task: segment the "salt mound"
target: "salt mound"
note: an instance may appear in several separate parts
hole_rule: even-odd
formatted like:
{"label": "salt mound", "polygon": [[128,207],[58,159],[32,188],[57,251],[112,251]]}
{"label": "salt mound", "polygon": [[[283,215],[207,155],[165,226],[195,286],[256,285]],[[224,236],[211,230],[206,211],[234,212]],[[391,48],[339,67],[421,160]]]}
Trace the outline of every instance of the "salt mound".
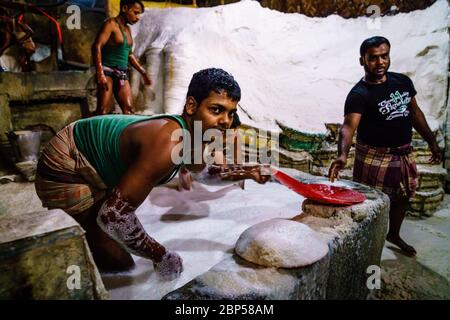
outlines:
{"label": "salt mound", "polygon": [[351,88],[365,73],[359,62],[359,47],[362,41],[370,36],[381,35],[387,37],[392,44],[391,57],[391,71],[403,73],[411,77],[417,90],[417,100],[432,128],[436,129],[444,123],[447,92],[447,80],[449,39],[447,30],[449,6],[446,0],[439,0],[427,9],[381,17],[379,28],[373,28],[373,19],[365,17],[347,19],[334,15],[324,18],[312,18],[299,14],[287,14],[261,7],[257,1],[242,1],[237,3],[209,8],[193,9],[183,8],[146,10],[138,24],[133,26],[135,48],[134,53],[146,61],[146,68],[153,80],[152,88],[146,89],[140,82],[140,75],[134,71],[131,80],[137,109],[145,113],[181,113],[188,85],[193,73],[206,67],[220,67],[232,73],[242,88],[242,98],[239,111],[243,123],[270,130],[279,131],[277,122],[304,132],[325,133],[324,123],[342,123],[345,98]]}
{"label": "salt mound", "polygon": [[262,266],[271,267],[294,268],[309,265],[323,258],[328,252],[328,244],[312,229],[304,224],[290,220],[276,218],[255,225],[247,229],[242,233],[237,242],[235,248],[235,253],[248,261]]}

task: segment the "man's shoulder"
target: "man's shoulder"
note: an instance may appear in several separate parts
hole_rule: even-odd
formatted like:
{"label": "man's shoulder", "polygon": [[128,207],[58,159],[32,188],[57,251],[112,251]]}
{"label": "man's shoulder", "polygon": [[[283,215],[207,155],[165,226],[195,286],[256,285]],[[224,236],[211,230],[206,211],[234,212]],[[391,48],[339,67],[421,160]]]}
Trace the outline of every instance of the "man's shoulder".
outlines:
{"label": "man's shoulder", "polygon": [[[182,138],[182,126],[175,120],[169,117],[164,117],[153,119],[151,118],[144,122],[140,125],[138,124],[134,129],[136,138],[143,144],[148,144],[152,145],[156,142],[159,144],[163,144],[167,146],[171,146]],[[179,129],[180,133],[177,135],[178,131]]]}
{"label": "man's shoulder", "polygon": [[365,96],[368,94],[369,90],[367,86],[365,85],[363,80],[361,79],[354,85],[350,91],[349,90],[348,96],[355,96],[353,95]]}
{"label": "man's shoulder", "polygon": [[388,72],[388,77],[393,80],[400,81],[412,82],[411,78],[408,76],[404,74],[400,73],[392,72]]}
{"label": "man's shoulder", "polygon": [[104,29],[105,28],[114,28],[115,24],[115,18],[108,18],[104,20],[102,25]]}

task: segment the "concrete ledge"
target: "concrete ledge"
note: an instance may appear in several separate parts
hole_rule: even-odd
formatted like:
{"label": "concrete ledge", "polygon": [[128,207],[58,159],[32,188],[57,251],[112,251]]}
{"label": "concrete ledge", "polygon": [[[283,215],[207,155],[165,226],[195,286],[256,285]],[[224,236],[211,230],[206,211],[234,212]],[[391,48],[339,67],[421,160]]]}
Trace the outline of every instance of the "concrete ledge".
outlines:
{"label": "concrete ledge", "polygon": [[95,89],[95,81],[91,80],[94,75],[91,71],[60,71],[56,72],[36,72],[24,73],[6,72],[0,73],[0,95],[7,94],[10,101],[18,100],[21,101],[51,99],[64,98],[86,98],[86,90],[91,90]]}
{"label": "concrete ledge", "polygon": [[[349,181],[342,182],[367,195],[367,200],[362,204],[345,207],[324,206],[308,201],[303,201],[303,214],[292,219],[306,224],[320,233],[328,242],[330,250],[329,254],[317,262],[307,267],[288,269],[264,268],[245,261],[235,255],[228,259],[223,260],[208,271],[194,279],[182,287],[166,295],[163,299],[173,300],[182,299],[306,299],[365,299],[369,293],[366,283],[368,278],[367,269],[370,265],[380,266],[381,255],[388,221],[389,201],[386,195],[368,187]],[[311,183],[324,182],[324,178],[315,177],[293,170],[284,169],[300,180]]]}
{"label": "concrete ledge", "polygon": [[409,212],[410,215],[415,216],[432,216],[433,212],[437,209],[442,202],[444,198],[445,192],[443,188],[439,188],[434,190],[428,191],[417,191],[414,197],[410,201],[411,210]]}
{"label": "concrete ledge", "polygon": [[446,169],[439,165],[417,165],[418,175],[418,184],[417,191],[430,191],[445,187],[444,186],[447,173]]}
{"label": "concrete ledge", "polygon": [[[84,231],[77,222],[62,210],[52,210],[16,215],[0,215],[0,299],[103,299],[108,297],[84,236]],[[71,275],[76,277],[70,279]]]}

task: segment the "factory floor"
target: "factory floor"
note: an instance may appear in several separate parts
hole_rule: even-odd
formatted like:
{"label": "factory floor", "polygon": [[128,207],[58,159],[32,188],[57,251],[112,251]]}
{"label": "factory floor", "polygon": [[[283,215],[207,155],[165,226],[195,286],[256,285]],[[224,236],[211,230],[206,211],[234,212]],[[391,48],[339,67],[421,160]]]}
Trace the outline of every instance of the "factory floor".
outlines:
{"label": "factory floor", "polygon": [[450,299],[450,195],[446,194],[443,202],[431,217],[419,218],[407,217],[402,225],[401,235],[406,242],[415,247],[417,253],[416,257],[408,257],[402,254],[398,248],[385,241],[381,262],[382,274],[381,289],[374,295],[380,299],[419,299]]}
{"label": "factory floor", "polygon": [[[413,258],[405,256],[394,246],[386,242],[383,250],[381,266],[381,288],[373,292],[372,299],[450,299],[450,244],[449,240],[450,234],[450,195],[446,194],[444,201],[431,218],[417,218],[407,217],[402,227],[401,236],[417,249],[417,256]],[[27,182],[15,182],[3,183],[8,180],[2,180],[0,187],[0,215],[9,213],[18,214],[43,210],[41,203],[35,192],[33,183]]]}

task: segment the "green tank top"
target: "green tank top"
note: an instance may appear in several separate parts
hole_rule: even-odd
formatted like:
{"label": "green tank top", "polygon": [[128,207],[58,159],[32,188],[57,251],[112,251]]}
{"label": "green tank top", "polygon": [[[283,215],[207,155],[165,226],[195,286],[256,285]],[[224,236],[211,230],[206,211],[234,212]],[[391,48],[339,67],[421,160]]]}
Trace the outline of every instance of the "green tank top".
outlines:
{"label": "green tank top", "polygon": [[[180,115],[160,115],[150,116],[128,115],[104,115],[78,120],[74,126],[74,141],[79,151],[87,158],[90,163],[97,171],[109,189],[114,188],[119,183],[120,179],[128,168],[121,158],[120,151],[120,137],[125,128],[135,123],[151,119],[166,118],[170,118],[175,120],[180,124],[182,128],[187,130],[186,124]],[[178,165],[173,172],[160,182],[159,184],[165,183],[172,179],[181,165]],[[183,130],[183,143],[186,141],[185,136],[185,130]]]}
{"label": "green tank top", "polygon": [[132,47],[128,45],[126,36],[125,32],[121,29],[120,23],[115,20],[118,25],[123,37],[124,41],[122,44],[116,45],[106,44],[102,49],[102,64],[109,67],[113,68],[128,69],[128,57]]}

